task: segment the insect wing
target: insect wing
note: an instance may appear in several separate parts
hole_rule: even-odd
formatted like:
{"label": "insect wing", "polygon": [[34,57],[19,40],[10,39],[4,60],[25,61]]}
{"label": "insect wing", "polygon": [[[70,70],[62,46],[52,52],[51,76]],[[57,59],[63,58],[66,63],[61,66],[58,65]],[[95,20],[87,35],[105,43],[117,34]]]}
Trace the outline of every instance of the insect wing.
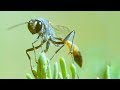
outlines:
{"label": "insect wing", "polygon": [[71,31],[68,27],[60,25],[52,25],[52,26],[54,29],[56,36],[59,37],[63,38],[67,36]]}

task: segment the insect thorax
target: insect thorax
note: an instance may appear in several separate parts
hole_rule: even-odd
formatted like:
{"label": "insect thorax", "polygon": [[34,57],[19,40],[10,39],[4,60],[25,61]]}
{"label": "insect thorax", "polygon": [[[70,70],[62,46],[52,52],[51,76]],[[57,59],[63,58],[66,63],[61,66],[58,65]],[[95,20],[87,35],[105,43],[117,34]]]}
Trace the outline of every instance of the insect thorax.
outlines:
{"label": "insect thorax", "polygon": [[41,34],[42,32],[43,36],[42,34],[44,40],[49,40],[51,37],[53,39],[55,37],[55,33],[53,28],[49,22],[48,20],[41,18],[40,20],[42,23],[42,30],[38,33]]}

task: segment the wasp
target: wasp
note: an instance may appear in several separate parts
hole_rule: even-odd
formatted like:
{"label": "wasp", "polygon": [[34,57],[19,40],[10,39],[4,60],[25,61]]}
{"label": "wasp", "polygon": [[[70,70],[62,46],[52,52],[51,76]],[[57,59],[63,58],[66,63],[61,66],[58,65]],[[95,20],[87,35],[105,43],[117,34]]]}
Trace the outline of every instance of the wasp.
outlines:
{"label": "wasp", "polygon": [[77,45],[73,44],[73,50],[71,52],[72,42],[68,40],[64,41],[63,37],[62,39],[61,37],[61,41],[65,43],[64,44],[68,47],[69,51],[68,55],[69,54],[71,54],[74,59],[75,63],[76,62],[81,68],[83,63],[82,62],[82,56],[79,49]]}
{"label": "wasp", "polygon": [[[55,31],[57,31],[57,29],[53,27],[53,26],[50,21],[45,18],[41,18],[39,19],[31,19],[30,21],[26,22],[10,27],[9,29],[11,29],[15,27],[23,24],[27,24],[28,25],[28,29],[32,35],[36,34],[38,35],[36,39],[32,44],[32,48],[27,49],[26,52],[27,55],[30,61],[30,66],[32,70],[31,58],[28,52],[33,51],[34,51],[35,58],[36,64],[37,62],[36,56],[36,52],[35,50],[41,47],[45,44],[46,44],[46,46],[45,50],[42,50],[46,53],[47,52],[49,48],[51,43],[57,47],[59,47],[55,52],[51,58],[49,59],[52,60],[52,59],[64,45],[68,45],[67,46],[69,49],[69,53],[73,56],[76,63],[81,67],[82,67],[82,59],[81,54],[78,47],[76,46],[78,45],[73,44],[75,34],[75,30],[69,32],[67,36],[65,38],[57,37]],[[41,38],[41,42],[40,45],[36,46],[33,45],[40,39],[38,38]],[[73,36],[72,41],[73,42],[69,41],[69,38],[72,36]],[[65,31],[61,29],[61,31],[63,31],[62,33],[66,32]]]}

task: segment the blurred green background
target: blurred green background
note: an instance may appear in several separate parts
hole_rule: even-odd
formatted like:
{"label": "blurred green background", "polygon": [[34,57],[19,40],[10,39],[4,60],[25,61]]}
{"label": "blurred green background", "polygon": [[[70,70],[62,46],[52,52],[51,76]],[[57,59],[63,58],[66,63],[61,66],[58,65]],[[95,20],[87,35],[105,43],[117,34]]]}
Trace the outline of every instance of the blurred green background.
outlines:
{"label": "blurred green background", "polygon": [[[53,23],[59,25],[63,25],[68,27],[72,30],[74,29],[76,32],[74,43],[79,46],[81,53],[83,57],[83,67],[79,68],[76,63],[77,68],[77,72],[79,73],[80,78],[94,78],[98,77],[102,78],[104,70],[105,70],[107,64],[111,66],[112,79],[113,78],[120,78],[119,74],[120,72],[119,68],[120,68],[119,64],[120,62],[120,54],[119,56],[120,50],[120,39],[119,41],[120,35],[120,12],[110,11],[111,12],[103,11],[0,11],[0,78],[18,78],[23,79],[21,78],[26,78],[26,73],[31,73],[29,62],[28,58],[25,52],[25,50],[32,47],[31,43],[33,42],[36,37],[37,36],[33,36],[28,30],[26,24],[15,28],[12,30],[7,30],[7,28],[20,23],[28,21],[33,18],[42,18],[42,17],[46,18]],[[67,56],[68,50],[66,47],[62,47],[64,48],[53,58],[52,62],[58,61],[59,57],[64,57],[67,63],[67,64],[69,68],[69,63],[73,62],[71,58],[68,54]],[[55,46],[51,46],[49,50],[46,55],[49,57],[51,57],[56,49]],[[32,52],[30,54],[32,57],[34,63],[34,57]]]}

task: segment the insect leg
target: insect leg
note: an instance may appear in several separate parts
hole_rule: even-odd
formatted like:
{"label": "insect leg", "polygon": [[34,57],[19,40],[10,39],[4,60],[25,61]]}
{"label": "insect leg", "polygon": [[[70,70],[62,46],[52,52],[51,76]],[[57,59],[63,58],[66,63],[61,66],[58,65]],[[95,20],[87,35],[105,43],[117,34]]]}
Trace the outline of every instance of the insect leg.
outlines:
{"label": "insect leg", "polygon": [[61,38],[53,37],[58,40],[66,42],[64,41],[67,41],[70,37],[72,35],[73,35],[72,42],[72,46],[73,44],[75,33],[74,29],[73,31],[71,31],[64,39],[62,38]]}
{"label": "insect leg", "polygon": [[73,49],[73,43],[75,35],[75,31],[73,29],[73,35],[71,48],[69,53],[71,53],[71,52]]}
{"label": "insect leg", "polygon": [[45,54],[48,50],[50,45],[50,42],[48,40],[46,43],[46,49],[44,50]]}
{"label": "insect leg", "polygon": [[[64,42],[63,41],[59,42],[58,42],[51,40],[51,41],[54,45],[57,44],[63,44],[58,50],[56,50],[52,57],[51,56],[50,60],[56,55],[54,54],[58,54],[57,53],[64,45]],[[60,39],[61,40],[63,38],[56,38],[59,40]]]}
{"label": "insect leg", "polygon": [[[57,38],[57,37],[55,37],[56,40],[60,40],[61,42],[57,42],[52,40],[51,41],[53,44],[63,44],[58,50],[57,49],[53,56],[51,58],[50,60],[55,56],[55,54],[57,54],[57,53],[64,45],[66,41],[70,38],[71,35],[74,33],[75,36],[75,31],[74,30],[69,33],[62,41],[62,38]],[[74,39],[74,38],[73,38]],[[73,41],[73,40],[72,41]],[[71,46],[72,47],[72,46]],[[71,50],[71,49],[70,49]],[[71,51],[70,51],[71,52]]]}
{"label": "insect leg", "polygon": [[[60,40],[61,40],[61,43],[60,42],[56,42],[54,43],[60,44],[65,44],[65,42],[69,39],[72,34],[73,34],[72,44],[70,50],[69,54],[70,52],[71,54],[73,43],[74,38],[75,34],[75,31],[74,30],[72,31],[62,40],[62,38],[59,38],[55,37],[55,39]],[[57,53],[64,45],[60,47],[55,53]]]}
{"label": "insect leg", "polygon": [[56,55],[54,54],[58,54],[56,53],[65,45],[63,45],[57,50],[56,51],[50,59],[50,60]]}
{"label": "insect leg", "polygon": [[[67,41],[73,33],[73,37],[75,34],[75,31],[74,30],[72,31],[65,37],[64,41]],[[73,38],[73,39],[74,39],[75,38]],[[73,41],[73,40],[72,39],[72,41]]]}
{"label": "insect leg", "polygon": [[69,52],[70,54],[73,49],[72,48],[73,48],[73,44],[75,33],[74,29],[73,31],[72,31],[65,37],[64,42],[68,40],[69,39],[71,35],[73,35],[71,48],[70,47],[70,52]]}
{"label": "insect leg", "polygon": [[[52,59],[57,53],[65,44],[65,43],[70,37],[73,33],[75,33],[74,29],[73,31],[70,32],[64,39],[60,38],[54,37],[54,39],[59,40],[61,41],[59,42],[55,41],[52,39],[49,40],[55,45],[56,44],[64,44],[57,50],[56,50],[52,57],[49,59],[52,60]],[[50,63],[51,62],[48,62],[48,67]],[[73,40],[72,39],[72,41],[73,41]]]}
{"label": "insect leg", "polygon": [[36,54],[34,44],[35,43],[37,42],[40,36],[40,34],[32,44],[33,49],[34,49],[35,61],[37,64]]}
{"label": "insect leg", "polygon": [[[64,45],[64,42],[57,42],[52,40],[50,41],[54,44],[63,44],[57,51],[56,49],[56,52],[54,54],[50,59],[51,61],[52,59],[55,55],[56,53],[57,55],[57,53]],[[47,69],[48,71],[48,67],[50,63],[50,60],[48,63]]]}
{"label": "insect leg", "polygon": [[33,48],[37,49],[41,47],[42,47],[42,46],[45,42],[44,40],[40,45],[36,46],[37,47],[27,49],[26,52],[27,55],[30,61],[30,66],[32,71],[32,67],[30,55],[28,53],[29,51],[33,51],[35,49]]}

